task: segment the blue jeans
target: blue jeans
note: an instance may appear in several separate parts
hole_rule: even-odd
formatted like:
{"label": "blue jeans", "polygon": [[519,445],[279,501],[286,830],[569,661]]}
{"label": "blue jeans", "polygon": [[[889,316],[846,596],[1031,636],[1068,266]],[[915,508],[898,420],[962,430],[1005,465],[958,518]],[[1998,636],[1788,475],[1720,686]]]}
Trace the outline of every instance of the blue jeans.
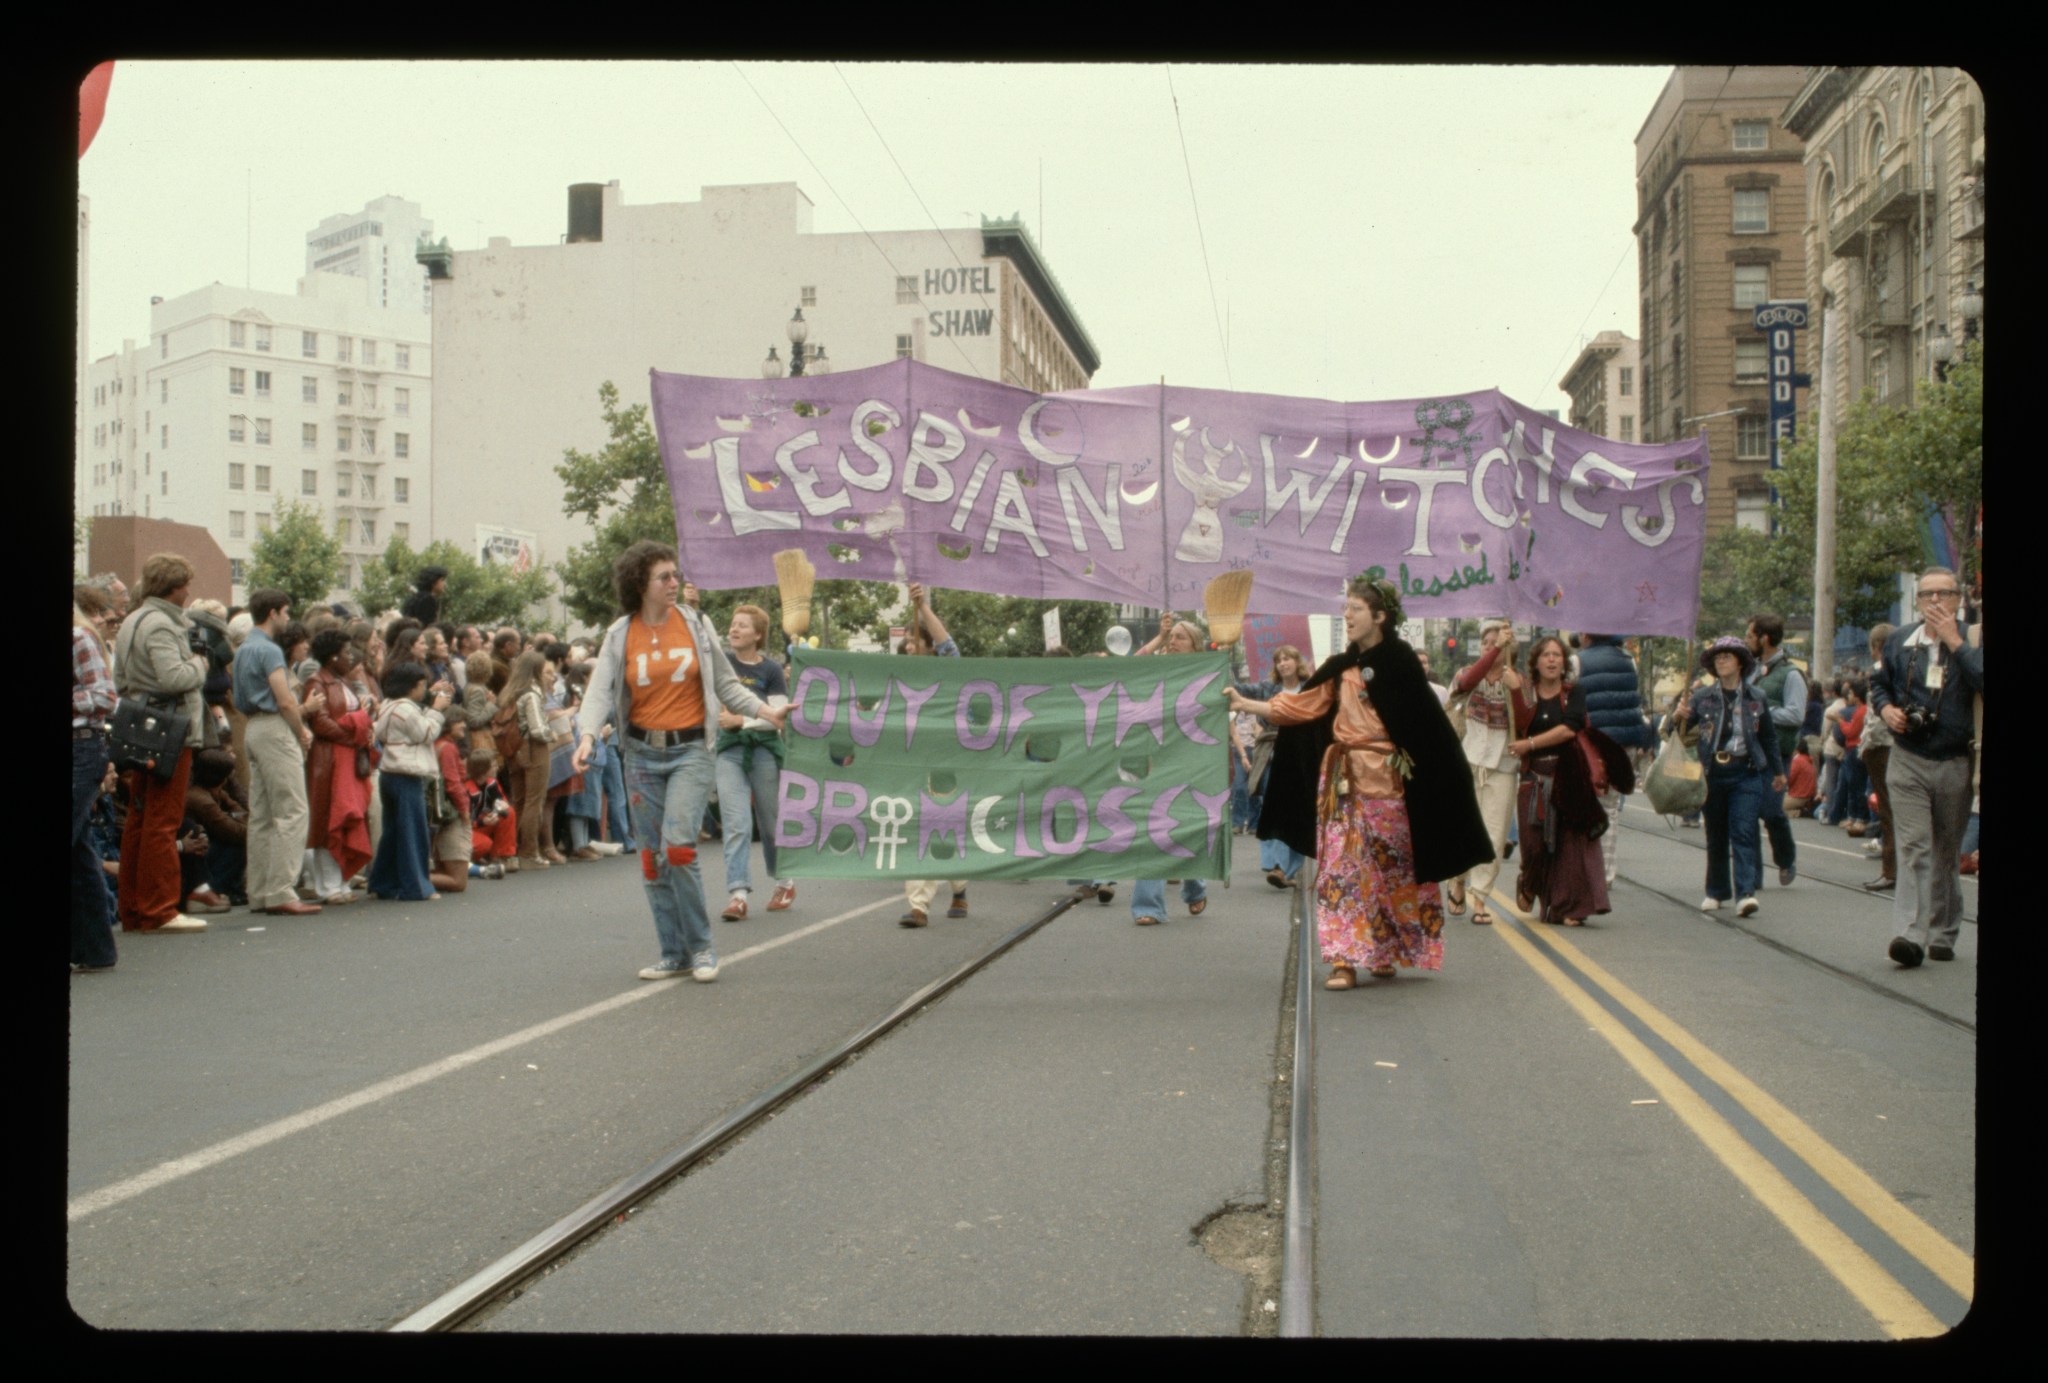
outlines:
{"label": "blue jeans", "polygon": [[1256,820],[1251,804],[1249,777],[1247,769],[1233,754],[1231,762],[1231,815],[1233,828],[1241,830]]}
{"label": "blue jeans", "polygon": [[1866,822],[1870,819],[1868,796],[1870,790],[1867,772],[1864,768],[1859,747],[1846,750],[1836,777],[1835,792],[1828,805],[1829,821],[1836,823],[1852,820]]}
{"label": "blue jeans", "polygon": [[[1756,895],[1761,885],[1762,876],[1760,819],[1769,793],[1769,778],[1745,764],[1707,765],[1708,798],[1704,809],[1707,850],[1706,895],[1719,900]],[[1730,886],[1731,853],[1733,864],[1733,893]]]}
{"label": "blue jeans", "polygon": [[383,816],[383,830],[367,876],[368,891],[378,898],[416,901],[428,899],[435,893],[429,874],[432,851],[432,834],[427,815],[424,778],[387,772],[377,776]]}
{"label": "blue jeans", "polygon": [[644,887],[653,916],[663,962],[695,965],[716,963],[716,955],[703,894],[696,846],[715,777],[712,756],[702,740],[658,749],[629,738],[621,745],[625,759],[624,771],[635,839],[640,846]]}
{"label": "blue jeans", "polygon": [[[1165,881],[1155,880],[1135,880],[1132,896],[1132,917],[1149,916],[1163,920],[1166,916]],[[1182,881],[1181,894],[1184,902],[1190,904],[1200,901],[1206,894],[1205,884],[1201,880],[1190,878]]]}
{"label": "blue jeans", "polygon": [[605,804],[605,817],[612,842],[627,848],[634,848],[635,844],[628,813],[621,752],[616,744],[607,744],[604,748],[604,761],[599,771]]}
{"label": "blue jeans", "polygon": [[88,825],[103,781],[108,756],[107,743],[103,737],[73,740],[73,795],[70,906],[70,964],[112,967],[117,959],[112,923],[112,908],[100,854]]}
{"label": "blue jeans", "polygon": [[753,746],[751,768],[742,768],[750,749],[742,745],[735,745],[720,752],[716,761],[716,779],[724,824],[723,851],[727,892],[737,894],[751,891],[751,839],[757,835],[761,841],[766,871],[771,880],[779,883],[773,821],[778,799],[780,763],[769,749]]}
{"label": "blue jeans", "polygon": [[1259,861],[1261,869],[1268,872],[1278,868],[1286,879],[1294,880],[1306,858],[1279,839],[1260,840]]}

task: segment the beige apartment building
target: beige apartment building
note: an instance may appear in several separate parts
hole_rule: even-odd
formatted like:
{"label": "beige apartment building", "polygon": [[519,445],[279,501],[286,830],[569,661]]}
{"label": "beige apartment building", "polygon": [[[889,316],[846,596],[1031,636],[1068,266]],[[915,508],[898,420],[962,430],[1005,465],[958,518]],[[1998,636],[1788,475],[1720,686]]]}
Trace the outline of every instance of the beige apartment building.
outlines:
{"label": "beige apartment building", "polygon": [[[1806,68],[1777,67],[1676,67],[1636,138],[1640,318],[1641,440],[1663,442],[1705,431],[1712,463],[1707,507],[1710,531],[1735,523],[1768,529],[1770,439],[1765,335],[1754,328],[1752,308],[1759,302],[1804,296],[1807,202],[1801,139],[1784,124],[1786,106],[1805,84]],[[1810,372],[1816,358],[1811,341],[1800,340],[1798,369]]]}
{"label": "beige apartment building", "polygon": [[1639,441],[1642,397],[1639,387],[1639,342],[1619,331],[1603,330],[1588,342],[1566,372],[1558,387],[1572,399],[1567,420],[1572,427],[1629,444]]}
{"label": "beige apartment building", "polygon": [[[1815,314],[1814,344],[1819,345],[1820,308],[1834,305],[1841,339],[1830,356],[1831,384],[1838,408],[1866,394],[1884,406],[1911,407],[1946,349],[1951,355],[1982,331],[1984,275],[1984,116],[1982,91],[1968,75],[1953,67],[1809,67],[1804,82],[1782,112],[1783,125],[1804,140],[1804,177],[1810,210],[1803,234],[1803,288]],[[1815,348],[1809,370],[1819,383],[1820,354]]]}

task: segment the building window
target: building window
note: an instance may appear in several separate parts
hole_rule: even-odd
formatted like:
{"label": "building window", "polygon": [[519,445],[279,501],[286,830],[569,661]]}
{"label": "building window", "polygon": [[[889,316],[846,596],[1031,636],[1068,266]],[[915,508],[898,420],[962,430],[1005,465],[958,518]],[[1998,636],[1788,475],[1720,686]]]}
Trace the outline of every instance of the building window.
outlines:
{"label": "building window", "polygon": [[1769,440],[1770,430],[1768,415],[1758,413],[1745,413],[1737,418],[1737,458],[1746,460],[1767,459],[1770,452]]}
{"label": "building window", "polygon": [[395,368],[407,371],[410,367],[410,349],[408,344],[395,344],[394,348],[395,360]]}
{"label": "building window", "polygon": [[393,526],[393,537],[402,542],[409,542],[410,530],[409,522],[395,522]]}
{"label": "building window", "polygon": [[345,471],[337,472],[335,483],[335,493],[338,498],[349,498],[351,494],[351,479],[349,473]]}
{"label": "building window", "polygon": [[1618,440],[1627,443],[1633,443],[1635,439],[1635,418],[1631,415],[1621,415],[1619,419],[1619,433]]}
{"label": "building window", "polygon": [[897,358],[908,358],[912,356],[914,338],[910,335],[899,334],[895,337]]}
{"label": "building window", "polygon": [[230,367],[228,371],[228,387],[231,395],[242,395],[246,393],[246,372],[243,368],[235,367]]}
{"label": "building window", "polygon": [[246,511],[229,511],[229,537],[236,539],[245,537]]}
{"label": "building window", "polygon": [[394,393],[394,411],[397,416],[409,416],[409,404],[410,390],[405,388],[395,388]]}
{"label": "building window", "polygon": [[318,474],[317,470],[305,469],[301,473],[301,495],[316,495],[318,492],[317,488]]}
{"label": "building window", "polygon": [[1671,340],[1671,371],[1672,385],[1671,392],[1673,397],[1678,396],[1682,390],[1683,382],[1683,340],[1681,336],[1674,335]]}
{"label": "building window", "polygon": [[800,288],[800,307],[816,307],[816,286],[805,286]]}
{"label": "building window", "polygon": [[168,436],[168,424],[161,425],[160,434],[160,447],[167,450],[169,445]]}
{"label": "building window", "polygon": [[254,345],[255,350],[266,353],[272,351],[272,327],[259,325],[255,328]]}
{"label": "building window", "polygon": [[352,450],[352,429],[347,426],[338,426],[336,430],[336,442],[337,450],[345,452]]}
{"label": "building window", "polygon": [[1734,267],[1734,306],[1738,308],[1750,308],[1770,300],[1769,266],[1765,264],[1739,264]]}
{"label": "building window", "polygon": [[337,362],[348,363],[352,360],[353,346],[353,338],[346,336],[337,336]]}
{"label": "building window", "polygon": [[1738,151],[1758,151],[1768,149],[1768,121],[1758,120],[1735,120],[1733,124],[1733,148]]}
{"label": "building window", "polygon": [[271,468],[266,465],[256,465],[254,469],[254,489],[258,492],[269,492],[271,488]]}
{"label": "building window", "polygon": [[246,418],[241,415],[231,415],[228,424],[228,440],[232,442],[241,442],[246,440]]}
{"label": "building window", "polygon": [[318,333],[302,331],[302,356],[306,358],[318,358]]}
{"label": "building window", "polygon": [[396,503],[409,503],[409,478],[394,478],[393,489],[393,498]]}
{"label": "building window", "polygon": [[231,348],[246,348],[246,328],[243,322],[230,322],[229,327],[229,344]]}
{"label": "building window", "polygon": [[1738,383],[1762,382],[1766,377],[1768,365],[1767,342],[1760,340],[1738,340],[1735,344],[1735,378]]}
{"label": "building window", "polygon": [[168,379],[166,378],[160,381],[160,403],[168,403]]}
{"label": "building window", "polygon": [[311,403],[318,403],[318,381],[316,377],[302,377],[302,402]]}
{"label": "building window", "polygon": [[1870,362],[1870,387],[1877,399],[1883,401],[1891,391],[1888,355],[1881,350],[1873,355]]}
{"label": "building window", "polygon": [[1868,143],[1868,173],[1872,176],[1878,175],[1886,147],[1886,139],[1884,127],[1881,121],[1874,121],[1871,127]]}
{"label": "building window", "polygon": [[367,454],[375,454],[376,433],[375,429],[366,427],[362,431],[363,451]]}
{"label": "building window", "polygon": [[375,409],[377,405],[377,388],[375,384],[366,382],[363,386],[363,406],[368,409]]}
{"label": "building window", "polygon": [[160,494],[167,495],[168,485],[168,471],[159,474],[160,486]]}
{"label": "building window", "polygon": [[236,586],[242,586],[245,581],[245,572],[243,559],[237,558],[230,558],[230,567],[231,583]]}
{"label": "building window", "polygon": [[1735,526],[1740,529],[1768,534],[1770,529],[1768,492],[1753,492],[1738,492],[1736,498]]}
{"label": "building window", "polygon": [[362,363],[367,366],[374,366],[377,362],[377,342],[372,339],[366,339],[361,342],[362,349],[361,353]]}
{"label": "building window", "polygon": [[914,304],[918,300],[916,276],[896,276],[896,304]]}
{"label": "building window", "polygon": [[302,450],[310,451],[317,450],[317,424],[307,423],[302,425]]}
{"label": "building window", "polygon": [[1674,261],[1670,267],[1670,283],[1671,293],[1674,300],[1674,313],[1678,307],[1677,301],[1682,293],[1683,273],[1682,264]]}
{"label": "building window", "polygon": [[160,336],[160,359],[168,359],[168,335],[167,333]]}
{"label": "building window", "polygon": [[376,496],[376,479],[374,475],[366,474],[362,476],[362,494],[365,499],[374,500]]}
{"label": "building window", "polygon": [[257,418],[255,422],[255,431],[254,442],[259,445],[269,445],[271,441],[271,420],[267,418]]}
{"label": "building window", "polygon": [[258,398],[267,398],[271,396],[271,372],[260,370],[255,372],[255,393]]}
{"label": "building window", "polygon": [[352,407],[353,403],[353,388],[350,382],[338,379],[335,390],[337,407],[345,409]]}
{"label": "building window", "polygon": [[245,467],[243,463],[230,463],[228,467],[228,489],[235,491],[245,490]]}
{"label": "building window", "polygon": [[394,454],[398,459],[409,459],[409,433],[395,433],[394,438]]}
{"label": "building window", "polygon": [[1768,233],[1770,229],[1769,189],[1736,189],[1733,193],[1733,232],[1737,234],[1755,234]]}
{"label": "building window", "polygon": [[1634,379],[1634,367],[1620,367],[1618,392],[1621,397],[1629,397],[1633,395]]}
{"label": "building window", "polygon": [[364,516],[361,521],[363,544],[372,545],[376,542],[376,519]]}

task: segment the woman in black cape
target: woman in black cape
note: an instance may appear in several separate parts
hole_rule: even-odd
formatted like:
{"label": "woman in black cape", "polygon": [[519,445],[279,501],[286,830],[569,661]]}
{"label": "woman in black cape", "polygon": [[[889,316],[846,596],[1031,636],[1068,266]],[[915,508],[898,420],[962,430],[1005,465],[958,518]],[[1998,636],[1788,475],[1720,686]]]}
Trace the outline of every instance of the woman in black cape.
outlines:
{"label": "woman in black cape", "polygon": [[1344,606],[1348,648],[1326,661],[1301,690],[1256,703],[1231,691],[1232,709],[1263,715],[1280,727],[1259,832],[1317,860],[1317,924],[1322,958],[1333,967],[1326,988],[1352,989],[1361,969],[1385,979],[1400,966],[1440,969],[1443,913],[1437,885],[1488,859],[1493,848],[1479,811],[1461,747],[1411,648],[1391,631],[1402,619],[1398,593],[1389,581],[1353,581]]}

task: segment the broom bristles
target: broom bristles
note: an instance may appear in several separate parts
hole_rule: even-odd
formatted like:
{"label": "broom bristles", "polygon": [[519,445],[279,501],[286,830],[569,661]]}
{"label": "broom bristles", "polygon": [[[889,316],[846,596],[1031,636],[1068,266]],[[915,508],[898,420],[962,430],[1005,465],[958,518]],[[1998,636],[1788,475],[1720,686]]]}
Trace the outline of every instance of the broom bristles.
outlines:
{"label": "broom bristles", "polygon": [[772,554],[782,608],[782,623],[785,634],[793,639],[807,634],[810,624],[812,591],[815,578],[815,569],[802,549],[785,549]]}
{"label": "broom bristles", "polygon": [[1208,582],[1204,591],[1204,606],[1211,641],[1220,646],[1234,646],[1241,634],[1242,622],[1253,584],[1253,573],[1249,568],[1221,573]]}

